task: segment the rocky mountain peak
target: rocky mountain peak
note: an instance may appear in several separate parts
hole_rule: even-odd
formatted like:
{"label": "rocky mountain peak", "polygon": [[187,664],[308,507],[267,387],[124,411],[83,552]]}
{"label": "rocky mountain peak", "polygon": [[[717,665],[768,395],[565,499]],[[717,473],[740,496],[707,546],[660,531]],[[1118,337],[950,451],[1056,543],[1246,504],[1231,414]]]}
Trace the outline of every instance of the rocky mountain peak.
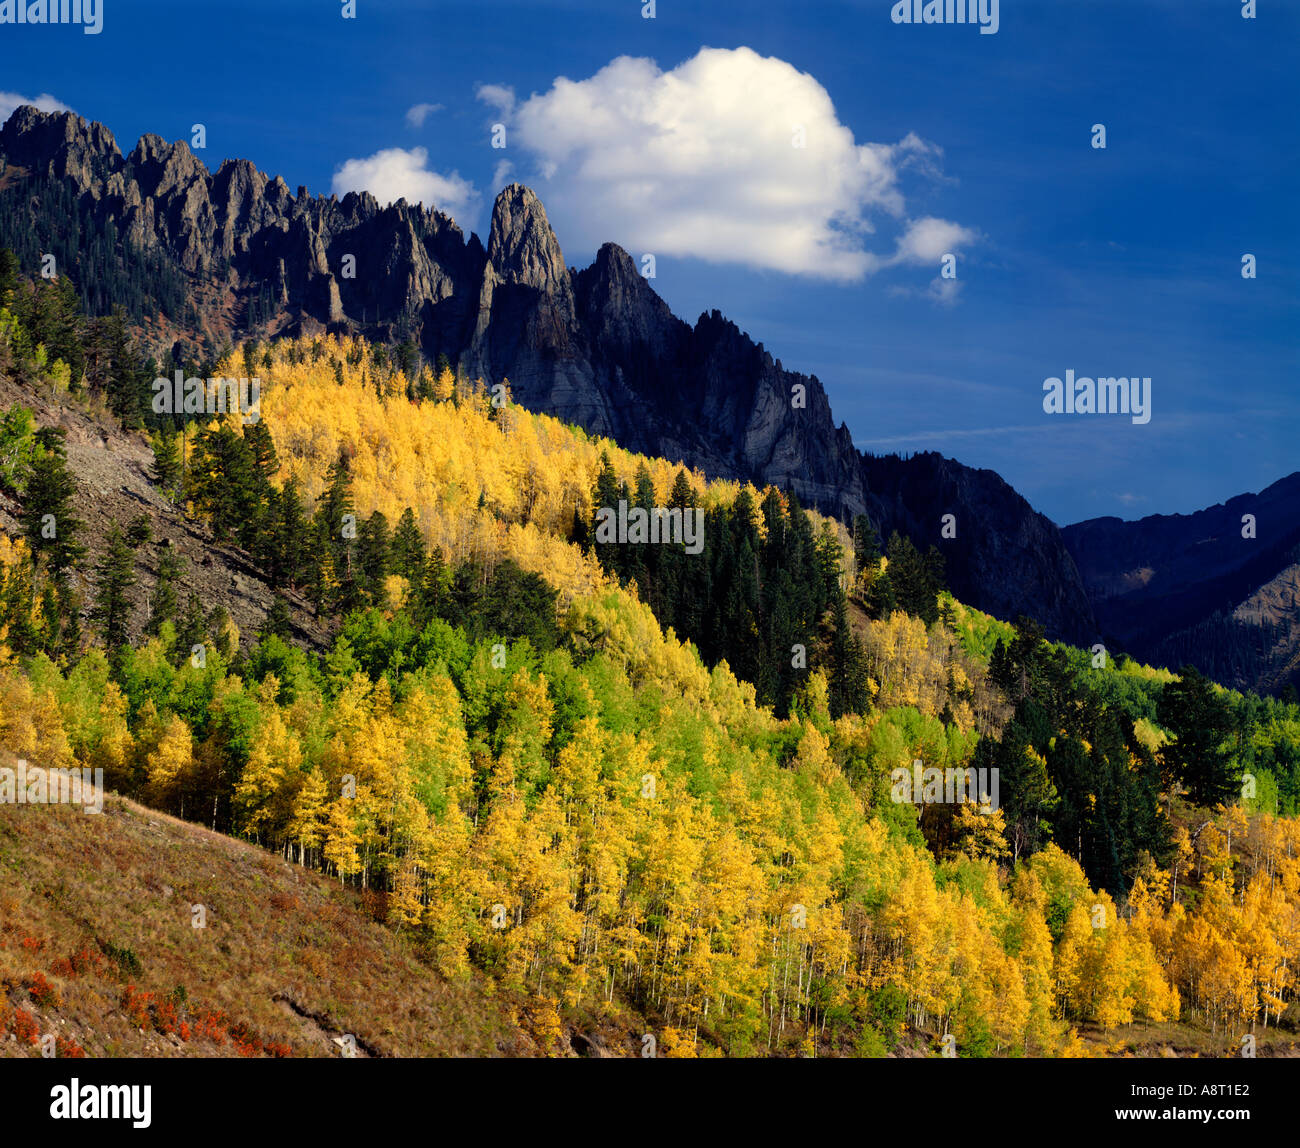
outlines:
{"label": "rocky mountain peak", "polygon": [[[495,200],[486,250],[445,216],[401,202],[382,207],[368,191],[313,198],[241,160],[227,160],[212,175],[186,144],[146,134],[124,161],[109,131],[72,114],[49,115],[24,107],[0,130],[0,159],[20,170],[0,188],[8,211],[0,211],[0,242],[33,264],[42,250],[35,236],[71,236],[59,262],[92,299],[135,291],[134,309],[153,318],[144,335],[155,352],[205,339],[209,347],[306,330],[357,332],[377,341],[415,340],[428,361],[443,353],[460,369],[491,384],[508,379],[517,402],[617,440],[622,447],[693,465],[715,476],[776,484],[837,517],[866,510],[884,535],[897,528],[928,546],[944,513],[978,524],[946,548],[951,584],[964,600],[1006,616],[1024,608],[1055,634],[1078,639],[1092,630],[1091,614],[1077,570],[1055,527],[997,478],[933,456],[887,461],[862,458],[844,426],[836,427],[826,393],[816,377],[789,372],[765,348],[714,309],[692,326],[675,316],[625,249],[607,242],[589,268],[570,272],[539,196],[522,184],[507,185]],[[89,244],[115,234],[133,274],[108,282]],[[31,193],[51,180],[64,181],[74,199]]]}
{"label": "rocky mountain peak", "polygon": [[128,157],[128,162],[146,194],[158,196],[209,178],[208,170],[183,141],[170,144],[156,134],[145,134],[139,141]]}
{"label": "rocky mountain peak", "polygon": [[29,104],[16,109],[0,131],[0,149],[7,161],[37,173],[70,180],[83,192],[121,166],[122,157],[112,133],[104,125],[90,122],[72,112],[44,113]]}
{"label": "rocky mountain peak", "polygon": [[530,188],[513,182],[499,193],[494,204],[488,248],[488,258],[499,281],[526,285],[548,293],[566,288],[569,282],[567,270],[559,243],[550,225],[542,203]]}

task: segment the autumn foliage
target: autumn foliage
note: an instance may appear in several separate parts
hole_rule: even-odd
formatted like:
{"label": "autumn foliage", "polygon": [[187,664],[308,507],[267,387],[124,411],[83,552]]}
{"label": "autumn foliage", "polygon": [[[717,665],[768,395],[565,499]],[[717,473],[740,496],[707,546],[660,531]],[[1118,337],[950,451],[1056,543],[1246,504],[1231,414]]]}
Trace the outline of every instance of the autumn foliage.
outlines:
{"label": "autumn foliage", "polygon": [[[485,388],[426,369],[411,379],[360,340],[292,340],[267,348],[261,414],[274,439],[277,484],[293,481],[311,506],[325,498],[342,449],[358,516],[413,513],[423,543],[486,584],[507,559],[553,589],[553,649],[520,637],[470,633],[451,610],[422,610],[421,600],[475,589],[390,575],[383,594],[340,620],[332,646],[318,657],[270,634],[243,655],[210,650],[202,666],[176,656],[170,626],[112,664],[98,649],[59,663],[43,654],[17,661],[0,645],[0,746],[40,766],[99,765],[119,791],[240,835],[373,896],[391,924],[419,942],[442,977],[484,976],[531,1001],[526,1020],[541,1045],[558,1048],[563,1017],[577,1014],[656,1025],[666,1055],[830,1051],[882,1056],[909,1032],[924,1043],[952,1033],[962,1055],[1078,1055],[1077,1030],[1194,1017],[1218,1034],[1276,1025],[1295,994],[1295,952],[1300,943],[1300,832],[1295,821],[1231,806],[1206,810],[1198,828],[1181,805],[1171,859],[1146,858],[1130,888],[1094,889],[1067,841],[1012,842],[1002,812],[926,812],[890,799],[889,773],[914,761],[962,767],[1006,725],[1012,704],[988,674],[965,612],[929,624],[899,611],[860,625],[869,705],[838,714],[825,675],[804,673],[782,718],[724,660],[712,666],[657,618],[632,584],[620,586],[571,535],[589,512],[603,452],[624,483],[643,471],[665,499],[679,468],[666,460],[642,460],[545,417],[493,404]],[[135,1026],[186,1041],[197,1034],[246,1056],[287,1052],[217,1012],[182,1007],[126,984],[119,1005]],[[731,506],[741,488],[691,475],[704,505]],[[0,563],[13,568],[28,556],[0,537]],[[42,975],[27,987],[38,1004],[55,992]],[[70,979],[85,963],[75,956],[51,970]]]}

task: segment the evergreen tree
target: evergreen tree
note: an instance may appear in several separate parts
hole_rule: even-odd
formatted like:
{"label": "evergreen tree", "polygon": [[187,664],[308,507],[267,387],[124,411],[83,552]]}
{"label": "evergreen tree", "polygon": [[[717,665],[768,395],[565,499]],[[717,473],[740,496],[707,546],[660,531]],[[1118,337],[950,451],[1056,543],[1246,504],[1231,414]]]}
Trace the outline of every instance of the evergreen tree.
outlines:
{"label": "evergreen tree", "polygon": [[836,719],[846,713],[866,711],[869,703],[866,664],[860,640],[852,631],[845,596],[841,593],[835,597],[832,607],[833,619],[829,683],[829,700],[831,716]]}
{"label": "evergreen tree", "polygon": [[233,537],[243,548],[254,549],[261,520],[261,500],[252,454],[244,437],[224,422],[199,434],[191,466],[192,483],[191,495],[196,508],[208,515],[217,543],[227,542]]}
{"label": "evergreen tree", "polygon": [[607,453],[602,450],[600,465],[592,494],[592,517],[591,532],[595,556],[601,565],[616,575],[621,574],[623,548],[616,542],[601,542],[602,532],[598,532],[601,511],[607,509],[616,513],[620,497],[619,483]]}
{"label": "evergreen tree", "polygon": [[364,523],[359,533],[357,549],[357,572],[359,587],[372,603],[381,607],[386,604],[384,584],[389,572],[391,539],[386,516],[376,509]]}
{"label": "evergreen tree", "polygon": [[425,561],[425,545],[412,508],[408,507],[402,513],[392,539],[390,559],[392,570],[406,579],[412,588],[418,588],[422,579]]}
{"label": "evergreen tree", "polygon": [[31,566],[17,563],[8,567],[0,566],[0,625],[3,629],[4,641],[15,654],[30,655],[40,648],[39,634],[32,618],[35,605],[35,591],[34,572]]}
{"label": "evergreen tree", "polygon": [[134,557],[120,529],[114,524],[109,533],[107,551],[95,568],[95,581],[96,591],[92,619],[98,623],[105,648],[113,659],[119,659],[129,640],[129,624],[132,607],[128,594],[136,583],[134,568]]}
{"label": "evergreen tree", "polygon": [[154,456],[150,477],[160,488],[169,500],[175,502],[179,497],[182,474],[182,461],[178,442],[180,437],[165,428],[155,433],[151,440]]}
{"label": "evergreen tree", "polygon": [[262,627],[258,634],[260,639],[264,639],[269,636],[275,636],[285,640],[290,638],[292,630],[292,622],[288,602],[284,595],[277,593],[274,597],[271,609],[268,611]]}
{"label": "evergreen tree", "polygon": [[148,516],[142,513],[133,517],[125,535],[127,543],[132,549],[136,550],[152,541],[152,527]]}
{"label": "evergreen tree", "polygon": [[1198,806],[1209,807],[1230,801],[1237,789],[1231,758],[1235,722],[1227,701],[1220,696],[1212,683],[1191,666],[1184,666],[1179,672],[1179,679],[1165,684],[1157,704],[1158,721],[1172,737],[1160,750],[1162,763],[1172,776],[1187,785],[1189,801]]}
{"label": "evergreen tree", "polygon": [[863,514],[859,514],[854,517],[853,528],[853,540],[855,563],[859,575],[874,568],[878,562],[881,555],[879,535],[869,518]]}
{"label": "evergreen tree", "polygon": [[309,529],[296,478],[289,477],[277,494],[273,494],[274,516],[267,563],[272,584],[277,587],[295,588],[307,562]]}
{"label": "evergreen tree", "polygon": [[351,485],[350,465],[346,455],[341,452],[327,474],[327,487],[316,509],[314,520],[319,530],[319,538],[327,548],[336,579],[341,583],[351,580],[354,548],[357,531]]}
{"label": "evergreen tree", "polygon": [[50,569],[56,574],[73,565],[84,555],[84,549],[75,541],[82,524],[72,513],[72,502],[76,492],[75,483],[67,469],[63,430],[59,428],[42,428],[35,435],[36,450],[25,477],[24,500],[20,518],[34,558],[44,557]]}
{"label": "evergreen tree", "polygon": [[248,448],[253,470],[266,486],[270,484],[278,472],[279,464],[272,437],[265,423],[260,420],[245,425],[243,431],[244,440]]}
{"label": "evergreen tree", "polygon": [[82,634],[80,619],[81,601],[77,593],[66,578],[58,577],[55,581],[57,592],[59,614],[62,622],[60,638],[57,654],[61,657],[70,661],[79,658]]}
{"label": "evergreen tree", "polygon": [[897,607],[906,613],[920,618],[928,625],[939,619],[937,596],[942,586],[942,557],[933,546],[926,555],[922,556],[909,538],[896,532],[891,535],[888,546],[888,575]]}
{"label": "evergreen tree", "polygon": [[216,650],[229,662],[236,652],[236,633],[227,608],[222,604],[218,604],[209,613],[206,620],[207,632],[213,637]]}
{"label": "evergreen tree", "polygon": [[6,307],[10,306],[14,292],[18,286],[20,279],[20,261],[13,251],[3,247],[0,251],[0,307]]}
{"label": "evergreen tree", "polygon": [[177,627],[176,645],[174,651],[174,661],[178,664],[191,657],[194,648],[207,642],[207,628],[202,603],[197,593],[191,591],[188,597],[185,611]]}
{"label": "evergreen tree", "polygon": [[183,570],[185,560],[170,548],[165,548],[161,553],[150,613],[145,629],[146,634],[156,636],[164,622],[175,622],[179,603],[177,588],[177,582]]}
{"label": "evergreen tree", "polygon": [[447,605],[446,566],[441,550],[435,545],[430,548],[422,578],[419,583],[417,618],[423,624],[433,617],[441,617]]}

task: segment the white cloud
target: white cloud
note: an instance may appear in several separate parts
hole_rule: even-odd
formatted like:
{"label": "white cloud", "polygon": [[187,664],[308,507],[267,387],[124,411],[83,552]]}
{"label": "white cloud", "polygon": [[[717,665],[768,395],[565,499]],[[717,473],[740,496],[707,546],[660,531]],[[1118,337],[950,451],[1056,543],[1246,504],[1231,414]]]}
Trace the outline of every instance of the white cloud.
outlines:
{"label": "white cloud", "polygon": [[514,166],[512,162],[502,159],[495,165],[492,178],[492,187],[499,190],[507,184],[514,170]]}
{"label": "white cloud", "polygon": [[[975,237],[959,225],[930,217],[908,223],[899,174],[938,179],[940,149],[910,133],[895,145],[856,142],[850,129],[839,122],[829,94],[814,78],[786,62],[743,49],[705,49],[666,73],[650,58],[618,57],[587,80],[556,79],[550,90],[516,103],[512,89],[481,85],[476,94],[509,121],[509,148],[527,153],[533,164],[532,182],[565,244],[591,249],[610,239],[637,251],[686,256],[853,281],[888,265],[918,262],[943,239],[945,253]],[[893,254],[870,250],[867,243],[880,222],[904,229]]]}
{"label": "white cloud", "polygon": [[976,235],[973,231],[952,222],[932,217],[910,221],[898,244],[893,262],[925,265],[938,264],[945,254],[954,253],[975,241]]}
{"label": "white cloud", "polygon": [[34,106],[43,112],[66,112],[74,110],[47,92],[34,97],[27,97],[14,92],[0,91],[0,125],[4,124],[18,107],[29,104]]}
{"label": "white cloud", "polygon": [[962,286],[960,280],[937,277],[929,283],[927,290],[928,297],[941,306],[952,306],[956,304],[961,294]]}
{"label": "white cloud", "polygon": [[418,103],[409,108],[405,114],[405,119],[408,126],[416,130],[422,127],[428,116],[439,111],[443,110],[444,105],[437,103]]}
{"label": "white cloud", "polygon": [[[983,428],[922,431],[910,434],[871,439],[854,440],[854,445],[860,449],[882,447],[905,446],[922,441],[941,441],[959,438],[1000,437],[1013,433],[1042,432],[1043,424],[1035,425],[1004,426]],[[1065,424],[1053,424],[1061,427]]]}
{"label": "white cloud", "polygon": [[515,105],[515,93],[511,87],[493,84],[480,84],[475,88],[475,93],[478,98],[502,114],[508,116],[512,113]]}
{"label": "white cloud", "polygon": [[480,195],[473,183],[464,179],[455,171],[444,175],[429,169],[427,148],[418,147],[411,149],[392,148],[382,150],[369,157],[349,159],[336,170],[332,182],[332,192],[341,196],[351,191],[370,191],[381,203],[388,204],[403,198],[410,204],[422,203],[452,216],[464,231],[473,230],[480,205]]}

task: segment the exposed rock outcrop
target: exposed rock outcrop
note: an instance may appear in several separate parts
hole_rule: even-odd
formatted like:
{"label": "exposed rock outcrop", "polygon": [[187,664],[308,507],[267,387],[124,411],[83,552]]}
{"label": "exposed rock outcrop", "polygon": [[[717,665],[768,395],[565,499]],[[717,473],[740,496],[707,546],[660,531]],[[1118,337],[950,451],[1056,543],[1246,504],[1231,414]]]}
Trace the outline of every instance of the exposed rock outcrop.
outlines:
{"label": "exposed rock outcrop", "polygon": [[[110,131],[69,113],[45,114],[26,106],[15,111],[0,133],[0,153],[11,172],[0,183],[0,197],[30,195],[31,178],[62,181],[93,229],[123,237],[123,258],[158,257],[185,278],[185,313],[168,315],[160,301],[144,335],[160,352],[203,331],[211,343],[326,328],[392,341],[412,338],[430,359],[440,354],[491,383],[508,379],[516,401],[617,440],[629,448],[686,462],[713,475],[777,484],[829,513],[845,516],[866,511],[883,531],[909,532],[921,545],[942,541],[954,590],[972,604],[1003,615],[1028,612],[1061,638],[1088,640],[1095,628],[1078,573],[1055,527],[994,475],[928,453],[907,460],[865,458],[854,449],[848,427],[836,425],[820,380],[792,372],[715,310],[690,325],[675,317],[623,249],[609,242],[586,270],[569,270],[539,198],[520,183],[504,188],[495,201],[486,249],[445,214],[401,201],[385,207],[367,193],[325,198],[290,189],[243,160],[226,160],[213,175],[186,145],[147,135],[123,158]],[[958,540],[939,540],[937,523],[944,512],[959,517]],[[94,266],[79,267],[73,251],[73,275],[94,276]],[[44,207],[30,199],[23,207],[33,219]]]}

